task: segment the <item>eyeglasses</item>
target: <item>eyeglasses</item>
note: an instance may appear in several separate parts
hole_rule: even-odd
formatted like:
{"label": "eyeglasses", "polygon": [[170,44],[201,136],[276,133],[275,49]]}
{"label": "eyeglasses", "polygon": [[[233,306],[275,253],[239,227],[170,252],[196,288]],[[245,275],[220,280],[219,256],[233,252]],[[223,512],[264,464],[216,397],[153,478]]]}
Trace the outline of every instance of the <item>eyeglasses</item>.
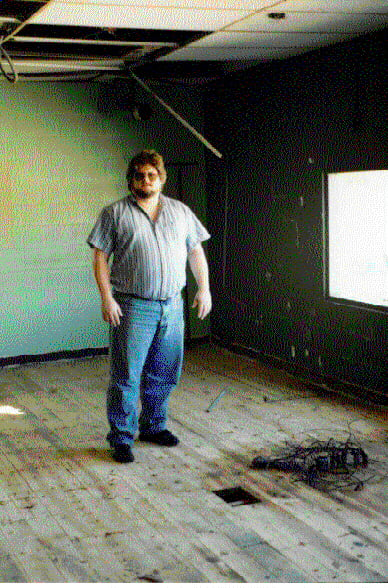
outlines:
{"label": "eyeglasses", "polygon": [[154,181],[159,177],[159,174],[155,172],[144,173],[140,172],[135,172],[133,176],[134,180],[137,181],[141,181],[146,178],[147,178],[153,182]]}

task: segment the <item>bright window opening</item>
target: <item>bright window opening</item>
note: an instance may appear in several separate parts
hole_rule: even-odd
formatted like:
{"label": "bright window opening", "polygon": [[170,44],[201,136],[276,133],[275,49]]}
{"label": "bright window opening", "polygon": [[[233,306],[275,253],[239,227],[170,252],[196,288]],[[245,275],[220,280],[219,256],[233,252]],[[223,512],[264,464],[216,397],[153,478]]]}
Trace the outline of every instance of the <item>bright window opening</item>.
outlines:
{"label": "bright window opening", "polygon": [[326,208],[327,235],[326,244],[326,284],[329,297],[364,303],[365,304],[388,307],[388,170],[372,170],[331,173],[327,175]]}
{"label": "bright window opening", "polygon": [[25,414],[21,409],[7,405],[0,405],[0,415],[23,415]]}

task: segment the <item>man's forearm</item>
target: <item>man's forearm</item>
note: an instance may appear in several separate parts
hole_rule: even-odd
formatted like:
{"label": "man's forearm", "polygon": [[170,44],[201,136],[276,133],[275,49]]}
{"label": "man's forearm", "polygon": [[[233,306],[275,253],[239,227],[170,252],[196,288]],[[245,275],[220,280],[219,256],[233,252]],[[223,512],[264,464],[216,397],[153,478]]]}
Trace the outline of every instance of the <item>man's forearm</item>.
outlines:
{"label": "man's forearm", "polygon": [[115,300],[112,293],[110,281],[110,270],[107,255],[102,250],[96,249],[94,251],[93,266],[95,279],[100,292],[102,303],[102,312],[104,320],[114,327],[120,326],[120,317],[123,315],[120,307]]}
{"label": "man's forearm", "polygon": [[203,319],[208,315],[211,309],[212,305],[211,295],[209,287],[209,277],[208,266],[205,254],[201,245],[199,245],[189,253],[188,257],[190,268],[196,281],[198,287],[198,291],[195,296],[192,307],[198,307],[198,318]]}
{"label": "man's forearm", "polygon": [[93,266],[95,279],[99,290],[100,291],[101,299],[104,300],[111,298],[112,296],[110,280],[110,270],[106,254],[101,250],[95,249],[94,252]]}
{"label": "man's forearm", "polygon": [[201,245],[199,245],[189,253],[188,257],[189,265],[197,284],[199,290],[209,290],[209,274],[208,265],[204,251]]}

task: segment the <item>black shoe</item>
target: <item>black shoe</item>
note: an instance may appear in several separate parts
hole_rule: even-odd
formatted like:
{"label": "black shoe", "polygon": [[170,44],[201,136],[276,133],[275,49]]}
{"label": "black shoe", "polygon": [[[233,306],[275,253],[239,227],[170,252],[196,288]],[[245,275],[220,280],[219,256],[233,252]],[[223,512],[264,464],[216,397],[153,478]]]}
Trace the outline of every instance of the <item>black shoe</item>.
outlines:
{"label": "black shoe", "polygon": [[126,463],[133,462],[134,460],[134,456],[133,454],[130,446],[126,444],[118,444],[113,447],[113,459],[118,462],[122,463]]}
{"label": "black shoe", "polygon": [[179,443],[179,439],[169,431],[167,429],[160,432],[152,434],[150,433],[140,433],[139,438],[140,441],[145,441],[157,444],[163,446],[171,446],[169,447],[175,446]]}

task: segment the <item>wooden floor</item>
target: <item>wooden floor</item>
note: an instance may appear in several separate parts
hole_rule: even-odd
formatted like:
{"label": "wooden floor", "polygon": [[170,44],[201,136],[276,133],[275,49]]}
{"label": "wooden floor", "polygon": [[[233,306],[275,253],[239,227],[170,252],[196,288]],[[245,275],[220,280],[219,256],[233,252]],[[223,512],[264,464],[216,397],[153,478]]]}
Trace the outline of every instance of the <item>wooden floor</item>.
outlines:
{"label": "wooden floor", "polygon": [[[182,380],[171,401],[169,427],[182,439],[178,447],[165,449],[136,441],[134,450],[136,461],[130,465],[113,462],[106,441],[105,393],[108,376],[107,357],[5,368],[0,371],[0,525],[0,582],[337,582],[385,582],[388,578],[388,511],[386,501],[387,424],[385,410],[312,389],[281,372],[207,344],[187,352]],[[270,456],[273,449],[286,442],[320,437],[344,439],[350,432],[357,437],[371,460],[371,478],[360,492],[350,488],[329,493],[313,489],[287,472],[251,469],[252,459],[263,452]],[[213,491],[240,486],[259,499],[255,504],[232,506]],[[226,391],[213,408],[206,410],[222,391]]]}

